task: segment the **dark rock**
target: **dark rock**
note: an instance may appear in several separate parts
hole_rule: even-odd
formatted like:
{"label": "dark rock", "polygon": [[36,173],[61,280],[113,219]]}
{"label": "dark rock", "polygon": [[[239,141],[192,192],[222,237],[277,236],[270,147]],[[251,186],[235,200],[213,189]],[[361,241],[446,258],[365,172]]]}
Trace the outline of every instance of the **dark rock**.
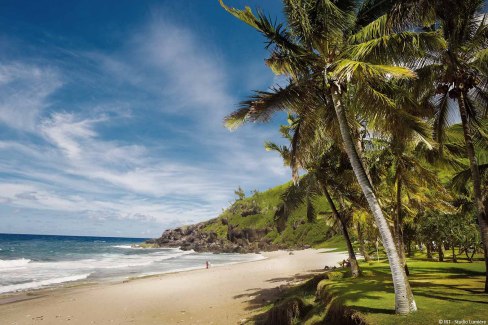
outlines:
{"label": "dark rock", "polygon": [[[193,225],[175,228],[164,231],[161,237],[156,239],[150,240],[151,243],[160,247],[179,247],[183,250],[194,250],[198,252],[229,253],[253,253],[261,251],[270,251],[287,248],[284,244],[279,245],[273,244],[271,239],[265,236],[274,229],[269,226],[263,229],[245,228],[240,228],[239,225],[230,225],[226,219],[214,219],[209,221]],[[226,238],[219,238],[216,232],[204,230],[206,226],[216,222],[227,223],[227,234]]]}

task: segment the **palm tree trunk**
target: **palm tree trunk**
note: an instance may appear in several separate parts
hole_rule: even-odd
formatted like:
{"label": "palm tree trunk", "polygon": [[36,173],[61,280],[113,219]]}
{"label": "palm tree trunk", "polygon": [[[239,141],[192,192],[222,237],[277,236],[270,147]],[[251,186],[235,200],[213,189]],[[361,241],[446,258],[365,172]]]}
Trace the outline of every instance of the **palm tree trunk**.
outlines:
{"label": "palm tree trunk", "polygon": [[455,246],[456,245],[452,244],[452,250],[451,248],[452,252],[452,262],[456,263],[457,261],[456,255],[455,252]]}
{"label": "palm tree trunk", "polygon": [[339,85],[336,84],[331,94],[345,149],[357,179],[374,217],[376,224],[381,235],[382,241],[389,261],[393,282],[395,294],[395,309],[396,313],[405,315],[417,310],[416,304],[407,278],[402,264],[399,257],[390,229],[382,211],[373,189],[372,185],[369,181],[362,163],[358,155],[355,147],[355,143],[352,138],[345,111],[341,101],[341,90]]}
{"label": "palm tree trunk", "polygon": [[366,165],[366,161],[363,152],[364,154],[364,143],[363,139],[360,134],[360,131],[358,131],[358,139],[356,143],[357,144],[356,149],[356,150],[365,170],[365,172],[367,176],[370,183],[373,184],[373,181],[370,174],[369,170]]}
{"label": "palm tree trunk", "polygon": [[339,213],[329,193],[326,185],[321,181],[319,181],[322,191],[328,202],[331,208],[334,215],[339,221],[341,225],[341,229],[347,246],[349,257],[351,272],[352,277],[358,277],[360,273],[359,267],[349,235],[346,221],[341,213]]}
{"label": "palm tree trunk", "polygon": [[[402,186],[402,182],[401,177],[397,176],[397,182],[396,205],[396,213],[394,219],[394,231],[395,237],[397,244],[397,249],[399,254],[400,260],[405,270],[407,277],[409,274],[408,266],[406,262],[405,252],[403,240],[402,229],[403,228],[402,221],[402,200],[401,196]],[[397,169],[397,174],[398,176],[399,171]]]}
{"label": "palm tree trunk", "polygon": [[487,214],[483,202],[481,187],[481,177],[479,172],[479,168],[474,148],[471,129],[468,120],[468,116],[465,103],[465,95],[464,90],[461,90],[458,100],[466,148],[466,153],[469,160],[472,177],[475,200],[477,212],[477,217],[481,235],[484,250],[485,262],[485,285],[484,292],[488,294],[488,225]]}
{"label": "palm tree trunk", "polygon": [[432,259],[432,243],[430,242],[429,241],[426,245],[427,257],[428,259]]}
{"label": "palm tree trunk", "polygon": [[366,262],[368,262],[370,261],[370,257],[368,252],[365,246],[364,235],[363,235],[360,222],[358,222],[357,225],[358,239],[360,246],[360,252]]}
{"label": "palm tree trunk", "polygon": [[444,260],[443,245],[442,241],[437,243],[438,254],[438,258],[439,262],[443,262]]}

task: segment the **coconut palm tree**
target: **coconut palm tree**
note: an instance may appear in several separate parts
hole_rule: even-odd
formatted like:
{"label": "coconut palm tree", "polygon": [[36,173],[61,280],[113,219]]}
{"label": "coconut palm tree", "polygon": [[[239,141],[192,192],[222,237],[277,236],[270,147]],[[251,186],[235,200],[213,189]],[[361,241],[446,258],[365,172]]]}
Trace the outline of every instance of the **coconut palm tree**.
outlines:
{"label": "coconut palm tree", "polygon": [[[284,192],[282,197],[284,205],[280,216],[285,218],[297,208],[303,204],[307,204],[307,219],[315,220],[315,209],[311,202],[321,194],[325,196],[334,217],[339,224],[347,246],[352,277],[356,277],[360,275],[360,270],[349,234],[347,220],[344,207],[340,212],[330,194],[330,188],[334,188],[338,195],[345,191],[336,191],[341,185],[336,180],[340,174],[344,176],[345,169],[350,169],[350,165],[344,158],[340,150],[331,142],[326,148],[316,137],[312,139],[308,133],[303,134],[304,128],[300,126],[302,119],[288,115],[289,125],[283,125],[280,129],[282,136],[290,141],[290,148],[269,142],[264,143],[266,150],[279,152],[283,159],[285,165],[291,167],[295,182]],[[323,150],[321,157],[317,157],[319,150],[311,150],[309,146],[317,146],[318,142],[322,144],[317,149]],[[301,168],[307,170],[308,174],[299,179],[297,171]],[[333,159],[336,163],[331,163]]]}
{"label": "coconut palm tree", "polygon": [[[377,184],[377,188],[385,209],[391,211],[391,218],[393,222],[393,232],[400,258],[407,274],[409,273],[406,261],[403,233],[405,217],[412,217],[418,213],[419,205],[436,205],[440,209],[445,209],[445,204],[440,203],[449,201],[450,197],[437,175],[437,170],[430,165],[424,157],[433,147],[425,147],[429,143],[410,137],[415,134],[411,134],[400,132],[394,136],[386,139],[377,138],[371,139],[369,144],[371,148],[368,152],[368,159],[372,161],[371,170]],[[437,195],[433,198],[428,194],[433,192]],[[396,190],[391,192],[392,187]]]}
{"label": "coconut palm tree", "polygon": [[460,116],[463,132],[465,157],[469,160],[474,199],[477,211],[477,217],[485,253],[485,262],[487,271],[484,291],[488,293],[488,218],[487,211],[482,199],[482,182],[473,139],[474,134],[479,126],[476,119],[488,115],[488,30],[487,15],[482,13],[484,0],[467,0],[461,1],[449,0],[437,1],[417,0],[401,1],[394,5],[390,17],[391,24],[397,26],[408,25],[441,32],[447,44],[446,49],[425,59],[417,69],[419,76],[417,87],[426,99],[425,103],[429,105],[434,101],[436,112],[436,119],[434,127],[434,133],[437,141],[442,145],[445,141],[445,128],[451,122],[449,118],[451,109],[456,108]]}
{"label": "coconut palm tree", "polygon": [[406,32],[396,33],[387,26],[387,16],[382,16],[364,26],[356,25],[357,1],[303,0],[284,0],[284,9],[288,25],[274,24],[260,11],[256,16],[248,6],[244,11],[230,8],[220,1],[225,10],[256,29],[266,37],[271,53],[266,62],[274,73],[288,76],[291,82],[285,87],[276,86],[267,92],[257,92],[250,100],[243,102],[240,108],[226,118],[226,125],[232,129],[248,121],[267,121],[275,111],[292,108],[300,117],[314,116],[317,111],[335,113],[334,120],[339,126],[341,142],[348,156],[355,175],[377,224],[390,264],[395,292],[395,308],[397,313],[406,314],[416,310],[416,305],[396,249],[393,238],[357,148],[352,134],[357,128],[346,104],[351,100],[348,90],[354,89],[355,100],[363,104],[361,113],[373,120],[402,115],[404,127],[409,127],[419,132],[425,132],[424,126],[419,119],[397,108],[396,103],[385,95],[382,89],[394,87],[387,82],[396,78],[414,78],[415,74],[410,69],[397,65],[423,55],[428,51],[434,51],[445,46],[435,32]]}

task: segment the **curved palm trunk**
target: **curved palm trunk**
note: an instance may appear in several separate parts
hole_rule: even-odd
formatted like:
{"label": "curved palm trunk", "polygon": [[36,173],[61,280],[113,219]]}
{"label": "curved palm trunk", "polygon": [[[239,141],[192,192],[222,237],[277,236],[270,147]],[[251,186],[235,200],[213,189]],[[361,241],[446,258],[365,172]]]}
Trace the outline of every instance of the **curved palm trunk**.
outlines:
{"label": "curved palm trunk", "polygon": [[487,214],[483,202],[481,187],[481,179],[477,159],[475,153],[473,142],[471,129],[468,122],[468,116],[465,103],[465,95],[463,91],[461,91],[458,101],[463,130],[465,141],[467,158],[469,159],[471,172],[472,176],[474,193],[477,212],[477,217],[481,235],[484,250],[485,264],[485,287],[484,292],[488,294],[488,227]]}
{"label": "curved palm trunk", "polygon": [[359,184],[375,219],[376,224],[381,235],[383,244],[388,258],[393,280],[395,295],[395,309],[396,313],[405,315],[417,310],[416,304],[402,264],[399,257],[390,229],[373,190],[372,185],[369,181],[362,163],[357,153],[354,142],[352,138],[345,111],[341,101],[341,95],[339,86],[336,86],[331,95],[339,124],[344,146]]}
{"label": "curved palm trunk", "polygon": [[[397,248],[400,260],[405,270],[407,277],[409,274],[408,266],[406,262],[405,252],[404,245],[403,237],[402,206],[402,201],[401,197],[402,185],[402,181],[401,177],[397,177],[396,210],[396,214],[394,218],[394,231],[395,237],[397,244]],[[397,173],[398,175],[398,170]]]}
{"label": "curved palm trunk", "polygon": [[373,182],[369,170],[366,165],[365,161],[364,154],[363,154],[365,150],[364,144],[364,140],[360,135],[359,138],[357,142],[356,150],[360,159],[362,163],[366,174],[370,183],[373,184]]}
{"label": "curved palm trunk", "polygon": [[354,251],[350,238],[347,228],[347,224],[342,214],[339,213],[327,189],[326,185],[321,182],[319,182],[322,190],[330,206],[335,217],[340,221],[341,227],[342,232],[347,246],[349,257],[352,277],[358,277],[360,273],[359,265],[358,264]]}

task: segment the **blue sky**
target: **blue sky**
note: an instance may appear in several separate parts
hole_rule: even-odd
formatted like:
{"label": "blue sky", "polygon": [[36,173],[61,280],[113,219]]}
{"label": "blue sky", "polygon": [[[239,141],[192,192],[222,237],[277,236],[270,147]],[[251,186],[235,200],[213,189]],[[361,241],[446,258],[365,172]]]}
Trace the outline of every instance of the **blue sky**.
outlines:
{"label": "blue sky", "polygon": [[[276,128],[268,125],[249,125],[231,133],[223,127],[221,119],[254,89],[267,89],[275,79],[262,62],[267,53],[260,35],[222,10],[217,0],[199,1],[45,1],[1,0],[0,9],[0,232],[155,237],[166,228],[216,217],[234,198],[233,190],[240,185],[246,190],[263,190],[289,180],[290,175],[278,156],[263,150],[264,140],[279,140]],[[280,1],[227,1],[237,7],[258,5],[273,17],[280,16]]]}

